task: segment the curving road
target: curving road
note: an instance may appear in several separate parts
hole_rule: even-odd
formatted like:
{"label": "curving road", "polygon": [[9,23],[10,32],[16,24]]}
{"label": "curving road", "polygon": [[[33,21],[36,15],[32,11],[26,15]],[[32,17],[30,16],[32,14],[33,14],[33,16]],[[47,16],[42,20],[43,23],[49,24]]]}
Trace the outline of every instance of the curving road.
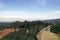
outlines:
{"label": "curving road", "polygon": [[50,27],[52,26],[49,26],[45,28],[40,31],[37,36],[38,40],[58,40],[58,38],[55,34],[50,32]]}

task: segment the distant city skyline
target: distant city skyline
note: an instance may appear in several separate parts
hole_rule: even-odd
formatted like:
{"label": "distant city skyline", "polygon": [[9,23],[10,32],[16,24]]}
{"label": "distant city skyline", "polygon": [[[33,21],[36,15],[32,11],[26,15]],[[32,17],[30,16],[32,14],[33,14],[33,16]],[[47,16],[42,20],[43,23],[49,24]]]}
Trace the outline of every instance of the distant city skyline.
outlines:
{"label": "distant city skyline", "polygon": [[9,18],[14,18],[11,20],[18,18],[25,20],[32,20],[30,19],[35,20],[42,20],[53,19],[60,18],[60,0],[0,0],[0,20],[9,20]]}

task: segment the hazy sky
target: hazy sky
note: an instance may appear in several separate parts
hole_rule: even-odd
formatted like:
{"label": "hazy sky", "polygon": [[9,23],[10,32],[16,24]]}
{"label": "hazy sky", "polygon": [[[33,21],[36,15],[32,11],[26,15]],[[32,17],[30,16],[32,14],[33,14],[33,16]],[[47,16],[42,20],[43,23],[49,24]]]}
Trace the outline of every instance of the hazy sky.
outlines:
{"label": "hazy sky", "polygon": [[29,19],[51,19],[60,18],[60,0],[0,0],[0,17],[7,18],[16,18]]}

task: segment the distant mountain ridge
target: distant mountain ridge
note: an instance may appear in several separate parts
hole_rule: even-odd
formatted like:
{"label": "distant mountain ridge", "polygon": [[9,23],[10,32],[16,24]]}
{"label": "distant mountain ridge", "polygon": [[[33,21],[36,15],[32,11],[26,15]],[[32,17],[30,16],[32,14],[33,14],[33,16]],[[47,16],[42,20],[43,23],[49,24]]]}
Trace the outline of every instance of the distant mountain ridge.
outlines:
{"label": "distant mountain ridge", "polygon": [[[20,21],[25,21],[25,19],[21,18],[0,18],[0,22],[9,22]],[[60,18],[56,19],[52,19],[44,20],[40,20],[46,23],[49,22],[49,23],[52,22],[60,22]],[[33,19],[29,18],[31,19],[27,19],[27,21],[35,21],[33,20],[37,21],[41,19]]]}
{"label": "distant mountain ridge", "polygon": [[43,20],[43,22],[48,23],[60,22],[60,18],[56,19],[54,19],[48,20]]}

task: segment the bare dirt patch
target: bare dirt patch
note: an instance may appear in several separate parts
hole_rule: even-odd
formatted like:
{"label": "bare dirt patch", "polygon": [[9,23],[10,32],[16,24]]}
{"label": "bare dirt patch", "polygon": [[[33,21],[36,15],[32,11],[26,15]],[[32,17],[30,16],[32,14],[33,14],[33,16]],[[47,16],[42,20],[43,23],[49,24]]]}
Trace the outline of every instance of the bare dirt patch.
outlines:
{"label": "bare dirt patch", "polygon": [[14,28],[10,28],[8,29],[0,30],[0,39],[5,36],[12,32],[17,31],[20,29],[16,28],[16,31]]}

